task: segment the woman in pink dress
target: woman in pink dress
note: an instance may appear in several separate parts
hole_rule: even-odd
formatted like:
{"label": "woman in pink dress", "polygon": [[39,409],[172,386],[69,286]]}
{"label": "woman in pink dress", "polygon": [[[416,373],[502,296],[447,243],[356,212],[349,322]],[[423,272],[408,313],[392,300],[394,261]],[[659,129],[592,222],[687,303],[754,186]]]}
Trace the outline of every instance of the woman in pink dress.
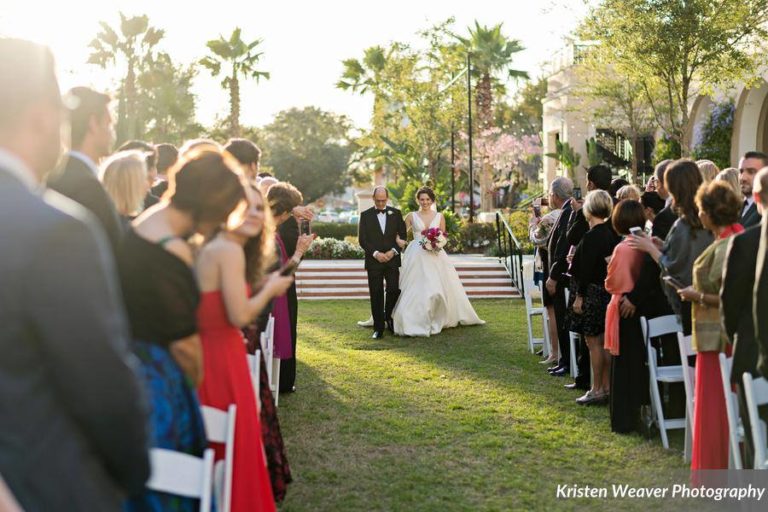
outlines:
{"label": "woman in pink dress", "polygon": [[[265,278],[259,291],[251,298],[246,280],[246,255],[243,249],[247,243],[260,235],[267,221],[262,196],[254,188],[247,187],[248,208],[242,223],[235,229],[222,231],[205,245],[199,255],[196,267],[201,296],[201,301],[198,311],[198,325],[203,347],[204,377],[198,392],[201,404],[225,410],[233,403],[237,405],[231,511],[236,512],[251,512],[274,511],[275,505],[265,461],[257,403],[246,359],[246,349],[240,328],[253,320],[274,297],[283,294],[294,278],[281,276],[276,272]],[[224,446],[214,445],[217,459],[223,458]],[[266,258],[265,253],[250,256]]]}

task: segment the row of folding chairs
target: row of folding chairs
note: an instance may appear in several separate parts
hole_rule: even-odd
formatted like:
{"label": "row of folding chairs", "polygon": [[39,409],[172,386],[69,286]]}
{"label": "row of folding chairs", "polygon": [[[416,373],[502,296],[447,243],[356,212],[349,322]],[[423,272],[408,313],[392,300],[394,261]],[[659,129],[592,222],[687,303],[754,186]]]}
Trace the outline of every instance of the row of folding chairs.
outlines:
{"label": "row of folding chairs", "polygon": [[274,330],[275,322],[274,317],[270,314],[266,329],[261,333],[260,340],[260,348],[252,355],[247,355],[249,368],[250,369],[258,404],[260,395],[260,359],[263,355],[267,372],[269,385],[274,398],[275,406],[279,405],[280,359],[274,357]]}

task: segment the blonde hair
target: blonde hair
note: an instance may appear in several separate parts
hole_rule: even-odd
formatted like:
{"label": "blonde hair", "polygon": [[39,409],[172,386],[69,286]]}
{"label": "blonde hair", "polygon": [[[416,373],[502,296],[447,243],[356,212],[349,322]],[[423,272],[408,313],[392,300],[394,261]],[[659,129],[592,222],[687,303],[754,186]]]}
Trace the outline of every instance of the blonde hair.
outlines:
{"label": "blonde hair", "polygon": [[119,152],[113,155],[103,164],[102,183],[107,192],[112,199],[119,214],[123,216],[132,216],[138,214],[143,208],[143,202],[146,195],[148,186],[145,153],[137,150]]}
{"label": "blonde hair", "polygon": [[716,175],[715,180],[720,181],[724,181],[730,185],[736,193],[740,195],[741,191],[739,179],[739,171],[735,168],[730,167],[721,171]]}
{"label": "blonde hair", "polygon": [[635,185],[625,185],[618,190],[616,196],[618,201],[629,199],[637,201],[641,201],[640,200],[642,194],[639,188]]}
{"label": "blonde hair", "polygon": [[716,164],[709,160],[704,159],[696,161],[696,162],[702,177],[704,183],[708,183],[713,180],[720,171]]}
{"label": "blonde hair", "polygon": [[608,219],[611,215],[613,207],[613,202],[609,193],[601,189],[597,189],[588,193],[585,199],[583,207],[585,217],[588,221],[591,218]]}

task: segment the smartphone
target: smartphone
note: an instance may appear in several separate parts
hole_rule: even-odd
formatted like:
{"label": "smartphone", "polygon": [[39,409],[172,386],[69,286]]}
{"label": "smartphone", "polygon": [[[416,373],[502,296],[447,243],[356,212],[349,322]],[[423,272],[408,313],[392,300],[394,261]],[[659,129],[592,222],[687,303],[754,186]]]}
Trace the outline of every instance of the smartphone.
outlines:
{"label": "smartphone", "polygon": [[537,218],[541,217],[541,207],[539,206],[535,206],[534,204],[533,208],[534,214]]}
{"label": "smartphone", "polygon": [[582,192],[580,187],[575,187],[573,190],[573,198],[578,201],[580,201],[582,198]]}
{"label": "smartphone", "polygon": [[672,287],[676,290],[680,290],[685,288],[686,286],[680,282],[680,281],[671,276],[665,276],[662,278],[666,284]]}
{"label": "smartphone", "polygon": [[310,221],[305,219],[301,219],[299,224],[300,234],[303,235],[307,235],[311,234]]}
{"label": "smartphone", "polygon": [[286,264],[281,267],[279,271],[281,276],[287,277],[294,274],[298,267],[298,265],[295,260],[291,259]]}
{"label": "smartphone", "polygon": [[642,228],[636,226],[630,228],[629,231],[631,235],[640,236],[642,236],[643,232],[644,232]]}

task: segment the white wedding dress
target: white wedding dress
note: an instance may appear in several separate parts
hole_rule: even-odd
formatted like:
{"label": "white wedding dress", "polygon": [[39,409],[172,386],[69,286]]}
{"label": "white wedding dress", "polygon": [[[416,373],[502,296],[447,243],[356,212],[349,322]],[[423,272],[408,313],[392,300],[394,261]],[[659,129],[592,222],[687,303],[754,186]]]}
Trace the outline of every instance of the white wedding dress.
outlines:
{"label": "white wedding dress", "polygon": [[[442,250],[437,253],[430,252],[423,249],[418,242],[422,237],[421,233],[426,227],[417,212],[412,212],[412,221],[414,239],[403,252],[399,284],[401,293],[393,311],[393,321],[395,334],[403,336],[428,336],[440,333],[443,329],[463,325],[485,324],[476,314],[466,294],[458,274],[446,253]],[[439,227],[441,214],[437,212],[429,227]]]}

